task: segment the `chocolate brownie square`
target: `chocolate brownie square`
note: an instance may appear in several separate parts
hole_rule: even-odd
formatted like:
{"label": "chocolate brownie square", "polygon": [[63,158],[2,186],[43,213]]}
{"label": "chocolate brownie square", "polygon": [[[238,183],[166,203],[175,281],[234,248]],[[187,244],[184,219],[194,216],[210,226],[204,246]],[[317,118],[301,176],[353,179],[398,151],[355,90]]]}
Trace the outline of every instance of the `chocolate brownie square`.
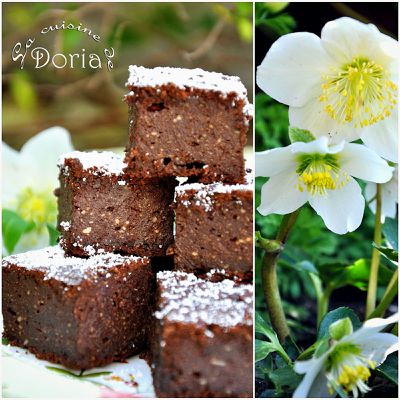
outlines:
{"label": "chocolate brownie square", "polygon": [[151,324],[155,286],[155,278],[148,259],[131,256],[124,256],[108,253],[87,258],[66,257],[59,245],[4,258],[2,264],[2,275],[4,334],[11,344],[29,349],[33,353],[39,358],[64,365],[73,369],[85,369],[101,366],[114,361],[120,361],[145,349],[148,344],[148,337]]}
{"label": "chocolate brownie square", "polygon": [[175,242],[169,251],[174,253],[175,269],[193,273],[200,275],[212,271],[229,278],[234,278],[243,281],[251,281],[253,273],[253,187],[250,176],[248,180],[247,184],[227,185],[220,183],[206,185],[198,183],[186,184],[177,186],[175,190],[176,225]]}
{"label": "chocolate brownie square", "polygon": [[125,165],[122,157],[111,152],[80,152],[76,151],[62,156],[59,162],[60,174],[60,187],[58,191],[58,228],[61,233],[60,244],[69,255],[86,256],[104,252],[116,252],[141,256],[164,256],[167,248],[173,241],[173,211],[170,205],[173,201],[175,182],[174,178],[134,181],[126,176],[123,172]]}
{"label": "chocolate brownie square", "polygon": [[237,285],[231,279],[215,283],[197,278],[195,275],[177,271],[166,271],[157,273],[158,297],[155,336],[153,340],[154,363],[153,376],[157,397],[252,397],[253,378],[252,285]]}
{"label": "chocolate brownie square", "polygon": [[248,102],[246,89],[238,77],[224,75],[220,73],[205,71],[201,69],[190,69],[159,67],[152,69],[130,65],[129,70],[130,75],[126,85],[130,91],[125,98],[129,108],[129,140],[125,159],[128,165],[127,172],[133,176],[142,178],[172,176],[193,177],[202,182],[222,181],[232,183],[242,183],[244,176],[244,164],[243,153],[251,112],[251,107]]}

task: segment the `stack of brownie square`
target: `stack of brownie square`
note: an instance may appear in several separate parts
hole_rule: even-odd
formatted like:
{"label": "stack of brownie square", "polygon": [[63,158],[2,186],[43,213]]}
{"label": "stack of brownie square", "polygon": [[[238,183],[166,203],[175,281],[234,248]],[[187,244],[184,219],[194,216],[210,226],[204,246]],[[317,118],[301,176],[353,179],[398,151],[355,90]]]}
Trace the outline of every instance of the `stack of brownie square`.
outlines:
{"label": "stack of brownie square", "polygon": [[[238,78],[196,69],[150,68],[131,66],[127,85],[130,91],[125,99],[129,108],[129,139],[124,158],[110,152],[72,152],[60,158],[60,188],[56,190],[59,210],[58,225],[61,235],[59,245],[3,258],[3,302],[4,334],[12,344],[27,348],[38,357],[76,369],[85,369],[103,365],[151,349],[154,384],[158,397],[251,397],[253,383],[252,308],[252,223],[253,195],[251,178],[245,175],[243,152],[250,119],[250,108],[244,87]],[[174,256],[172,270],[166,256]],[[177,186],[177,178],[186,178],[186,182]]]}

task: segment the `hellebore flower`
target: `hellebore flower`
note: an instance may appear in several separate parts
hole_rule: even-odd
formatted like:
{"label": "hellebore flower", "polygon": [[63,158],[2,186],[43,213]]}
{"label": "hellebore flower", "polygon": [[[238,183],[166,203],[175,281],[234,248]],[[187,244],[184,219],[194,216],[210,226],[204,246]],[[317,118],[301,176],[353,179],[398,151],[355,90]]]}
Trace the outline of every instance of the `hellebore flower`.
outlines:
{"label": "hellebore flower", "polygon": [[391,179],[393,168],[373,151],[360,144],[342,142],[336,145],[329,145],[328,137],[322,137],[308,143],[296,142],[286,147],[274,149],[256,153],[256,176],[262,176],[271,178],[263,185],[261,192],[261,203],[257,210],[263,215],[275,214],[287,214],[296,210],[308,201],[311,206],[322,218],[327,228],[336,233],[341,234],[353,231],[358,228],[361,223],[364,211],[365,203],[359,184],[353,177],[376,183],[385,183]]}
{"label": "hellebore flower", "polygon": [[[382,187],[382,191],[381,218],[381,222],[384,223],[386,217],[392,218],[396,217],[397,213],[398,195],[397,197],[398,189],[398,169],[397,164],[393,173],[392,179],[386,183],[381,185]],[[376,210],[376,201],[374,198],[377,192],[376,184],[374,183],[368,182],[365,188],[365,197],[367,201],[372,212],[375,214]]]}
{"label": "hellebore flower", "polygon": [[[398,337],[392,334],[379,332],[387,326],[398,321],[398,313],[387,319],[380,318],[372,319],[365,322],[361,328],[354,332],[351,321],[348,317],[337,321],[331,325],[329,331],[330,335],[329,346],[327,350],[318,355],[314,355],[309,361],[295,361],[294,369],[297,373],[306,375],[293,394],[293,398],[314,397],[331,397],[336,392],[351,393],[355,397],[370,390],[367,384],[371,371],[384,362],[387,356],[398,349]],[[320,353],[317,348],[316,353]]]}
{"label": "hellebore flower", "polygon": [[69,133],[62,127],[53,127],[39,133],[24,144],[19,152],[15,150],[3,142],[2,159],[3,180],[2,185],[2,198],[3,208],[16,212],[20,217],[26,221],[34,223],[35,229],[23,235],[13,251],[17,252],[43,247],[49,244],[49,236],[46,224],[55,225],[57,212],[56,199],[52,191],[58,186],[58,174],[57,161],[60,155],[73,150]]}
{"label": "hellebore flower", "polygon": [[257,85],[272,97],[289,106],[289,120],[291,125],[312,131],[316,137],[330,135],[332,143],[338,143],[343,140],[350,141],[360,138],[379,155],[393,162],[397,162],[397,61],[399,52],[398,43],[388,36],[383,34],[372,24],[365,24],[348,17],[343,17],[329,22],[323,27],[320,38],[314,34],[306,32],[291,33],[280,37],[271,47],[257,71]]}

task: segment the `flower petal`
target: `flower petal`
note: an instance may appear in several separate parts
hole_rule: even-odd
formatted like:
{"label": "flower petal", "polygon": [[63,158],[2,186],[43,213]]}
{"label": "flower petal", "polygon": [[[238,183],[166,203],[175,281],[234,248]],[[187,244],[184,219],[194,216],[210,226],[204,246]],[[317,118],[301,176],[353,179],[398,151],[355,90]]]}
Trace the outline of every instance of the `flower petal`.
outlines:
{"label": "flower petal", "polygon": [[299,32],[281,36],[271,47],[260,66],[257,69],[257,73],[256,78],[258,86],[269,95],[282,103],[294,106],[299,107],[305,104],[313,93],[317,97],[319,96],[315,93],[321,92],[321,76],[330,63],[332,62],[323,49],[320,42],[320,38],[314,34],[306,32]]}
{"label": "flower petal", "polygon": [[377,183],[384,183],[389,181],[393,174],[394,168],[389,166],[387,162],[378,156],[376,153],[365,146],[353,143],[346,143],[340,155],[340,161],[341,169],[350,175],[357,178]]}
{"label": "flower petal", "polygon": [[344,145],[344,141],[336,145],[329,146],[329,138],[326,136],[322,136],[317,139],[311,142],[306,143],[302,142],[296,142],[289,146],[292,150],[293,153],[307,153],[334,154],[342,151]]}
{"label": "flower petal", "polygon": [[365,145],[373,150],[380,156],[392,162],[398,162],[398,140],[397,117],[398,114],[395,110],[390,117],[364,128],[361,137],[362,140]]}
{"label": "flower petal", "polygon": [[13,254],[23,253],[29,250],[40,249],[49,245],[50,240],[48,231],[46,227],[42,227],[42,228],[31,231],[22,235],[16,246],[13,251]]}
{"label": "flower petal", "polygon": [[[385,217],[395,218],[397,214],[397,205],[398,201],[397,196],[397,179],[392,179],[387,183],[382,185],[382,203],[381,208],[382,220],[382,224],[385,220]],[[364,193],[370,209],[375,215],[376,209],[376,200],[372,200],[375,196],[377,192],[377,188],[376,183],[368,182],[365,188]]]}
{"label": "flower petal", "polygon": [[255,153],[256,169],[255,176],[260,176],[269,177],[280,173],[286,170],[296,170],[296,162],[292,152],[290,146],[286,146],[288,147],[274,149]]}
{"label": "flower petal", "polygon": [[326,136],[330,136],[330,143],[337,143],[343,140],[350,142],[359,138],[362,131],[355,129],[351,124],[339,124],[326,113],[323,108],[323,104],[317,98],[313,98],[306,104],[302,107],[289,107],[289,119],[290,125],[309,130],[317,137]]}
{"label": "flower petal", "polygon": [[298,178],[294,171],[291,173],[283,172],[272,177],[262,186],[261,195],[261,203],[257,209],[262,215],[277,214],[287,214],[296,210],[306,203],[307,199],[307,195],[305,191],[301,193],[297,188]]}
{"label": "flower petal", "polygon": [[361,223],[364,211],[365,202],[358,184],[353,178],[351,178],[343,187],[333,190],[327,192],[326,195],[314,195],[309,198],[309,202],[311,206],[322,218],[328,229],[337,234],[344,234],[348,232],[351,232],[358,228]]}
{"label": "flower petal", "polygon": [[336,393],[334,392],[330,393],[328,387],[328,382],[325,371],[320,371],[316,378],[315,379],[309,391],[308,396],[310,398],[332,398],[336,397]]}
{"label": "flower petal", "polygon": [[373,361],[378,365],[385,361],[387,356],[395,351],[399,348],[398,338],[394,335],[389,333],[374,333],[360,338],[357,342],[361,349],[362,355],[369,359]]}
{"label": "flower petal", "polygon": [[365,321],[362,327],[350,335],[347,336],[342,340],[358,342],[364,338],[379,332],[388,326],[397,322],[398,322],[399,314],[397,313],[387,318],[375,318]]}
{"label": "flower petal", "polygon": [[13,208],[13,202],[19,192],[25,185],[28,180],[27,177],[27,168],[29,172],[29,164],[24,165],[21,161],[20,154],[15,150],[3,142],[2,145],[2,196],[3,206],[7,208]]}
{"label": "flower petal", "polygon": [[[320,374],[321,370],[323,369],[324,363],[327,357],[328,353],[316,359],[312,359],[307,361],[296,362],[294,368],[295,371],[299,373],[306,373],[302,381],[296,389],[293,394],[293,398],[305,398],[309,397],[309,394],[312,389],[313,385],[317,384],[315,381],[317,378],[323,381],[322,384],[326,382],[326,378],[324,374]],[[307,370],[304,368],[307,367]],[[319,381],[318,385],[320,385]]]}
{"label": "flower petal", "polygon": [[387,318],[373,318],[368,320],[364,322],[362,329],[372,329],[377,330],[379,331],[383,329],[387,326],[392,324],[398,322],[399,317],[399,313],[396,313]]}
{"label": "flower petal", "polygon": [[67,130],[61,127],[52,127],[39,133],[25,143],[20,152],[21,158],[25,163],[31,165],[30,171],[31,183],[35,187],[41,189],[48,189],[56,186],[58,173],[57,162],[60,155],[72,151],[73,147],[71,141],[70,136]]}
{"label": "flower petal", "polygon": [[347,17],[342,17],[327,23],[323,28],[321,34],[321,42],[324,49],[338,62],[345,64],[350,62],[355,57],[361,55],[379,62],[386,60],[382,57],[384,54],[380,47],[385,35],[381,34],[377,28],[371,24],[366,24],[354,19]]}

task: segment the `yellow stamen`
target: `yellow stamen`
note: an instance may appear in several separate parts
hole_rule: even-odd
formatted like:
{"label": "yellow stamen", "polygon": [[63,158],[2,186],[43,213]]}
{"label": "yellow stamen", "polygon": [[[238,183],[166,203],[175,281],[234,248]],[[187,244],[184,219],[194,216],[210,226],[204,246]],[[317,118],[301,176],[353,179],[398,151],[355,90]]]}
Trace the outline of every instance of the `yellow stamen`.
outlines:
{"label": "yellow stamen", "polygon": [[323,76],[322,93],[319,98],[320,102],[325,103],[324,110],[331,118],[341,124],[352,123],[354,127],[363,127],[371,125],[390,116],[393,109],[397,102],[397,86],[394,82],[390,80],[390,75],[388,71],[384,70],[382,66],[372,61],[362,57],[356,57],[351,62],[338,69],[333,68],[330,74]]}

